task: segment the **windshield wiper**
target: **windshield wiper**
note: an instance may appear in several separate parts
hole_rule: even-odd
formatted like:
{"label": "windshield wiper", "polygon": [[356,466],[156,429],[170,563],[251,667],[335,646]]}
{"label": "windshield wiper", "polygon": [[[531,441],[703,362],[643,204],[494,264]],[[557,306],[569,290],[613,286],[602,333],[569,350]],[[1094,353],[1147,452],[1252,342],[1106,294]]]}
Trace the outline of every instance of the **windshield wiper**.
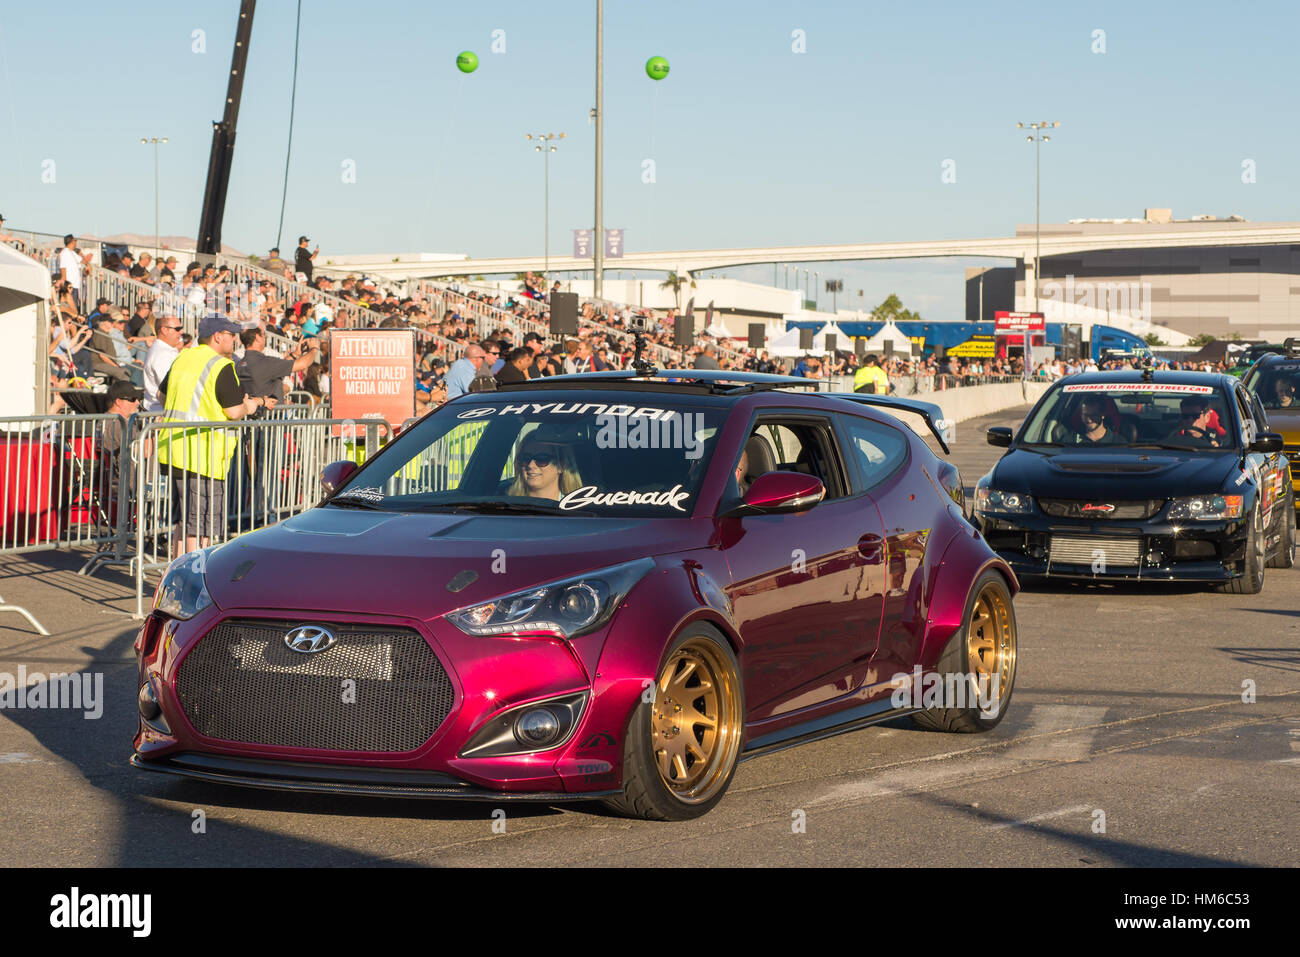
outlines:
{"label": "windshield wiper", "polygon": [[555,514],[559,512],[559,505],[554,503],[548,505],[493,501],[482,501],[478,502],[462,502],[440,503],[440,507],[447,507],[460,510],[489,513],[538,514]]}

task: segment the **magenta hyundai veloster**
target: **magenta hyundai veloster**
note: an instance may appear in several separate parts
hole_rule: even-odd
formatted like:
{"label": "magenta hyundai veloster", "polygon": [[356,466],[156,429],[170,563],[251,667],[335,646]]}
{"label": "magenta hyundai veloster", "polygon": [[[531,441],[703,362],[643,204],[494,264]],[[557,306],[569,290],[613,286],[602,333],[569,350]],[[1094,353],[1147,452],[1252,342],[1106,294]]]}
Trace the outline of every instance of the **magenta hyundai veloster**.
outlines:
{"label": "magenta hyundai veloster", "polygon": [[[602,800],[629,816],[672,820],[700,816],[720,801],[741,759],[910,713],[927,728],[975,732],[994,727],[1006,712],[1016,671],[1015,576],[966,520],[958,472],[881,405],[917,412],[932,424],[938,407],[888,398],[806,393],[807,381],[738,373],[659,373],[555,377],[454,400],[420,420],[362,466],[335,462],[322,476],[328,494],[318,506],[281,523],[177,560],[166,572],[138,638],[140,712],[132,762],[137,768],[232,784],[299,791],[452,799]],[[993,700],[922,699],[906,686],[940,673],[992,680]]]}

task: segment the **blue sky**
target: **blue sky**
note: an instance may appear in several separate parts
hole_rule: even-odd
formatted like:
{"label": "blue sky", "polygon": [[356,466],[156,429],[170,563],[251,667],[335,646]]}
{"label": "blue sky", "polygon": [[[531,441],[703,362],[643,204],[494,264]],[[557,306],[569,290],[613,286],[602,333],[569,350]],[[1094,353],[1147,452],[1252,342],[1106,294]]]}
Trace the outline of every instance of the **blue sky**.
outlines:
{"label": "blue sky", "polygon": [[[1176,216],[1235,213],[1259,221],[1300,219],[1300,124],[1296,124],[1293,67],[1300,5],[1137,2],[1076,5],[1030,3],[608,2],[605,15],[605,221],[625,229],[628,250],[1006,235],[1033,217],[1033,149],[1014,128],[1017,120],[1061,120],[1043,155],[1043,219],[1140,215],[1143,207],[1172,207]],[[594,0],[476,3],[304,0],[298,91],[283,246],[304,232],[331,253],[428,251],[494,255],[540,252],[542,162],[523,138],[529,130],[569,134],[551,162],[551,249],[570,249],[572,228],[591,225],[593,159]],[[153,232],[153,166],[141,136],[163,135],[161,231],[195,235],[214,120],[220,117],[238,5],[234,0],[113,6],[72,0],[58,6],[9,4],[1,16],[0,207],[10,227],[56,231]],[[263,0],[256,12],[223,239],[246,251],[262,253],[276,240],[288,128],[295,6],[293,0]],[[895,290],[930,319],[961,318],[964,259],[826,267],[870,303]],[[652,54],[669,58],[671,75],[656,84],[642,70]],[[453,63],[461,49],[476,50],[481,66],[467,77]],[[771,282],[771,266],[729,273]],[[1242,183],[1242,161],[1254,160],[1257,182]],[[641,182],[645,159],[655,160],[656,182]],[[955,161],[956,183],[942,182],[943,161]],[[494,30],[504,30],[505,53],[492,53]],[[796,29],[806,36],[806,53],[792,52]],[[195,52],[195,30],[203,30],[206,52]],[[355,163],[355,182],[342,182],[347,162]],[[56,181],[41,182],[52,159]]]}

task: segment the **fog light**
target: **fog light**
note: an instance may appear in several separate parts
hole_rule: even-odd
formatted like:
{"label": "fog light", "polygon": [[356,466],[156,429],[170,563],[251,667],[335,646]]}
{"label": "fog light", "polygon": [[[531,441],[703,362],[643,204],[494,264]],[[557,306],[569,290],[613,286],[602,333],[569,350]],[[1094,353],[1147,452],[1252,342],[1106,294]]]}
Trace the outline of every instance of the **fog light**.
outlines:
{"label": "fog light", "polygon": [[557,739],[561,732],[561,724],[554,712],[544,707],[525,710],[515,722],[515,737],[522,744],[532,747],[543,746]]}
{"label": "fog light", "polygon": [[1148,565],[1155,566],[1159,566],[1165,563],[1165,557],[1162,552],[1156,549],[1150,549],[1146,555],[1146,561]]}
{"label": "fog light", "polygon": [[147,721],[152,721],[158,717],[161,712],[161,708],[150,682],[146,681],[141,687],[138,696],[138,703],[140,715]]}

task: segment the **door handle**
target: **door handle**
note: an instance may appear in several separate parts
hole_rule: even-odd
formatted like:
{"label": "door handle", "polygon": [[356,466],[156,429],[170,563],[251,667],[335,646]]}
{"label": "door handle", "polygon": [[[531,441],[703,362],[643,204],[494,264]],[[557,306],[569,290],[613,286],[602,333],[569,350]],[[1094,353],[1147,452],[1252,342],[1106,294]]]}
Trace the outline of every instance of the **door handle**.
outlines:
{"label": "door handle", "polygon": [[869,533],[862,536],[857,543],[858,550],[868,564],[879,564],[883,561],[885,549],[885,543],[882,537],[873,533]]}

